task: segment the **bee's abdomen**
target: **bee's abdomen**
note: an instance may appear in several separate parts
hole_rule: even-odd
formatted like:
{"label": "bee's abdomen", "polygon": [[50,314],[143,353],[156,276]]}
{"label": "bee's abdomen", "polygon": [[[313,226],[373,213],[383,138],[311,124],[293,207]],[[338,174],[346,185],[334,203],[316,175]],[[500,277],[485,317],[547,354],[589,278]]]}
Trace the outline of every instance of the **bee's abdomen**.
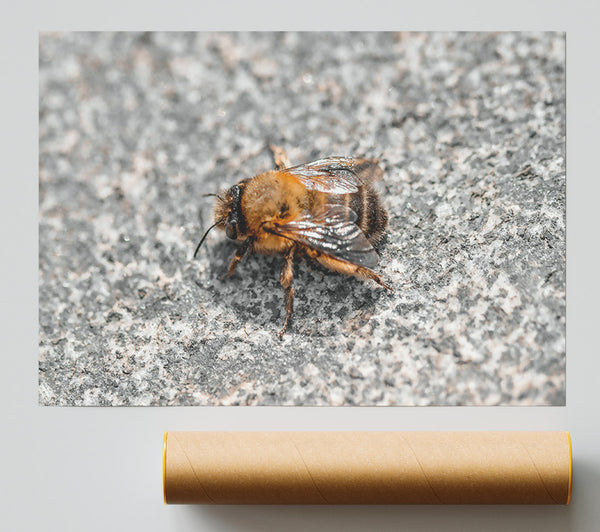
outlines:
{"label": "bee's abdomen", "polygon": [[346,205],[356,213],[357,217],[356,223],[360,228],[368,239],[373,245],[377,244],[383,236],[388,222],[388,214],[377,193],[370,184],[366,184],[359,188],[358,192],[354,193],[348,194],[346,198]]}

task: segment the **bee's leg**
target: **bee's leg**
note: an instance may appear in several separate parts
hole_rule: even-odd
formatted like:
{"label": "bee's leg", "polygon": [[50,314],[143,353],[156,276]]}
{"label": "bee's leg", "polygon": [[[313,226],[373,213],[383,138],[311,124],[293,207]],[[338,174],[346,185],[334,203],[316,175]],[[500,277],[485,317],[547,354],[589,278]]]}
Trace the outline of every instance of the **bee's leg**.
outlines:
{"label": "bee's leg", "polygon": [[393,288],[386,284],[380,276],[373,271],[367,268],[361,267],[357,267],[355,275],[362,278],[368,278],[373,280],[388,291],[393,292]]}
{"label": "bee's leg", "polygon": [[290,162],[284,149],[281,147],[274,145],[269,145],[269,147],[273,153],[275,164],[278,170],[281,170],[292,166]]}
{"label": "bee's leg", "polygon": [[293,313],[293,306],[294,290],[291,285],[293,278],[293,263],[296,247],[292,246],[286,253],[284,256],[285,261],[281,272],[280,281],[284,291],[284,296],[286,311],[286,318],[283,327],[279,333],[280,339],[286,330]]}
{"label": "bee's leg", "polygon": [[380,276],[371,269],[346,262],[338,260],[332,257],[324,255],[318,255],[313,257],[324,266],[331,270],[365,279],[371,279],[376,282],[381,286],[393,293],[393,288],[386,284]]}
{"label": "bee's leg", "polygon": [[251,238],[247,238],[243,243],[236,251],[229,265],[227,273],[224,277],[231,277],[234,273],[238,263],[240,262],[245,255],[247,251],[251,248],[253,241]]}

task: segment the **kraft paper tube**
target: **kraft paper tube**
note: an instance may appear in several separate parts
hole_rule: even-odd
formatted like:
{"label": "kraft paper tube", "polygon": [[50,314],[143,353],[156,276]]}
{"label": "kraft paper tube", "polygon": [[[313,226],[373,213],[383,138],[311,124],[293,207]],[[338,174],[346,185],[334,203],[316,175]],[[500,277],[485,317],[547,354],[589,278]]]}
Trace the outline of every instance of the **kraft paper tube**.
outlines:
{"label": "kraft paper tube", "polygon": [[570,437],[568,432],[169,432],[164,434],[163,479],[165,503],[226,504],[568,504],[570,500],[572,469]]}

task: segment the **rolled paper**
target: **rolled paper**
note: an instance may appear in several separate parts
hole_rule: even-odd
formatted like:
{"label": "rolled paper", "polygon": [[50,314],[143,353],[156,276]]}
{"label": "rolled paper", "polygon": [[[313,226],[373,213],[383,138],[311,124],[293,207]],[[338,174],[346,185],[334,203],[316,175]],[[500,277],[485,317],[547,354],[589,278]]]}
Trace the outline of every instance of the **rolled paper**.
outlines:
{"label": "rolled paper", "polygon": [[163,455],[163,483],[165,503],[218,504],[566,504],[570,502],[572,471],[571,445],[569,432],[168,432],[164,434]]}

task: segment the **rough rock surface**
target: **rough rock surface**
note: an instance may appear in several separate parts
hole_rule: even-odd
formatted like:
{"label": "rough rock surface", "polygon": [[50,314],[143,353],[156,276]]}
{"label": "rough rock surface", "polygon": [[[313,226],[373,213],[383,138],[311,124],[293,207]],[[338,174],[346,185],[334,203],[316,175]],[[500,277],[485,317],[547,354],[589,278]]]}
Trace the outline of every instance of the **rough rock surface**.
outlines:
{"label": "rough rock surface", "polygon": [[[565,34],[445,34],[338,33],[332,34],[193,34],[71,33],[40,36],[40,403],[46,405],[562,405],[565,401]],[[273,167],[268,141],[284,146],[295,164],[332,155],[379,156],[386,175],[380,186],[391,218],[377,271],[396,288],[392,295],[373,284],[335,274],[303,260],[295,268],[296,312],[290,331],[280,340],[276,334],[284,319],[279,257],[251,256],[242,263],[233,279],[221,280],[236,246],[215,230],[195,262],[191,252],[211,219],[211,199],[201,196]]]}

